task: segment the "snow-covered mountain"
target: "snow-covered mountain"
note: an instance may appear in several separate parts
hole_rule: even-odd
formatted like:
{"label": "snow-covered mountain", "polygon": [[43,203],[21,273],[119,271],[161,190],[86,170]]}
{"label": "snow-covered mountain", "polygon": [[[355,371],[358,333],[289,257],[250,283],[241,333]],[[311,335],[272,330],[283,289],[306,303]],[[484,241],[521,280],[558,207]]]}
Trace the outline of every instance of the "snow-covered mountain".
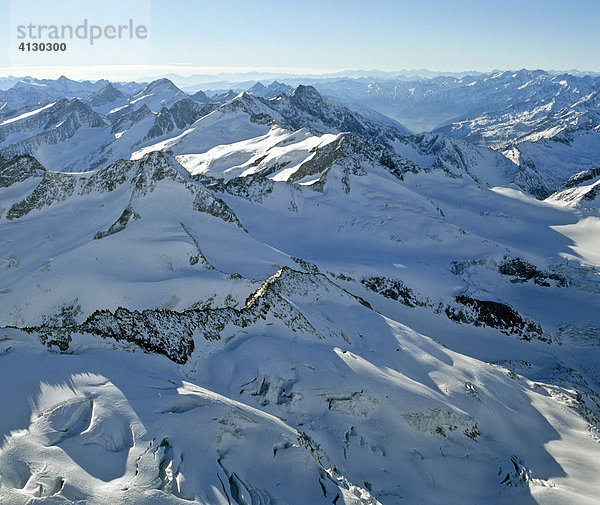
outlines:
{"label": "snow-covered mountain", "polygon": [[152,82],[132,96],[128,107],[136,109],[145,105],[154,112],[159,112],[164,106],[168,108],[172,106],[178,101],[189,96],[175,86],[170,80],[162,78]]}
{"label": "snow-covered mountain", "polygon": [[[29,112],[0,121],[0,152],[6,156],[12,156],[18,154],[31,154],[41,162],[51,167],[62,167],[69,169],[78,164],[84,156],[101,147],[103,140],[103,135],[109,127],[108,121],[77,98],[72,99],[63,98]],[[79,170],[85,169],[79,165]]]}
{"label": "snow-covered mountain", "polygon": [[266,86],[262,83],[258,82],[251,87],[247,90],[249,94],[262,97],[268,99],[274,98],[282,94],[288,94],[292,92],[294,88],[286,84],[275,81]]}
{"label": "snow-covered mountain", "polygon": [[[0,121],[0,152],[9,157],[18,154],[29,154],[34,156],[48,168],[55,170],[72,171],[84,171],[105,166],[121,158],[128,158],[136,146],[141,146],[172,133],[178,133],[211,110],[211,106],[203,106],[182,92],[176,91],[168,84],[158,82],[143,89],[149,92],[137,98],[128,98],[110,83],[82,100],[62,98],[24,113],[18,113]],[[164,103],[163,107],[157,111],[152,111],[147,104],[154,106]]]}
{"label": "snow-covered mountain", "polygon": [[[530,100],[512,104],[506,108],[453,122],[435,130],[459,138],[463,138],[473,142],[500,148],[513,144],[528,141],[534,142],[543,139],[554,139],[565,141],[580,133],[592,131],[600,126],[600,80],[595,89],[573,103],[569,103],[552,96],[532,104]],[[565,88],[568,81],[563,81]]]}
{"label": "snow-covered mountain", "polygon": [[111,83],[108,83],[106,86],[96,91],[85,98],[84,102],[90,106],[94,110],[102,114],[107,114],[113,110],[128,104],[128,98]]}
{"label": "snow-covered mountain", "polygon": [[558,189],[571,177],[582,171],[592,169],[600,165],[600,129],[596,128],[592,130],[580,130],[559,134],[554,138],[547,139],[543,138],[536,141],[524,141],[503,149],[503,154],[526,171],[531,170],[543,173],[549,186]]}
{"label": "snow-covered mountain", "polygon": [[439,134],[414,135],[390,122],[377,122],[333,101],[324,99],[312,86],[299,86],[293,93],[266,100],[244,92],[221,104],[211,113],[199,119],[182,133],[145,147],[133,153],[133,159],[156,150],[164,150],[176,155],[181,163],[195,173],[215,164],[226,167],[231,173],[255,173],[266,168],[279,171],[277,177],[289,177],[295,171],[303,172],[303,163],[315,164],[312,158],[329,160],[327,153],[335,150],[338,144],[331,144],[340,135],[356,134],[368,141],[363,149],[371,156],[379,156],[384,163],[398,156],[425,169],[438,169],[458,177],[469,177],[484,185],[493,186],[512,184],[536,196],[545,197],[553,191],[554,187],[546,183],[543,175],[534,169],[522,169],[498,152]]}
{"label": "snow-covered mountain", "polygon": [[10,117],[20,112],[24,113],[62,98],[72,99],[77,98],[81,100],[85,99],[91,95],[98,95],[104,89],[105,97],[100,96],[100,102],[104,103],[106,96],[116,95],[112,88],[128,97],[139,90],[145,85],[133,82],[127,83],[120,82],[110,83],[106,80],[90,81],[74,81],[63,76],[55,80],[49,79],[37,79],[29,77],[18,79],[16,83],[8,89],[0,92],[0,118]]}
{"label": "snow-covered mountain", "polygon": [[313,82],[315,87],[323,94],[352,105],[356,103],[368,107],[393,118],[414,131],[429,131],[443,124],[472,119],[475,124],[480,125],[476,118],[506,110],[505,121],[510,113],[518,130],[527,127],[527,122],[543,117],[544,111],[557,111],[581,100],[600,88],[600,78],[596,76],[553,75],[544,71],[523,69],[518,71],[507,71],[459,77],[440,76],[429,78],[406,79],[358,78],[328,79]]}
{"label": "snow-covered mountain", "polygon": [[537,171],[544,174],[545,184],[536,183],[535,195],[541,197],[548,196],[571,176],[578,172],[596,167],[600,162],[599,130],[600,126],[600,79],[596,76],[555,75],[542,71],[523,70],[513,72],[507,71],[474,76],[454,77],[439,77],[409,81],[404,80],[356,79],[326,80],[314,84],[322,93],[347,103],[368,107],[394,118],[416,131],[435,128],[434,132],[497,149],[520,167],[521,172]]}
{"label": "snow-covered mountain", "polygon": [[600,200],[599,196],[600,184],[600,167],[583,171],[569,178],[565,184],[556,192],[547,199],[548,201],[571,206],[590,208],[599,208]]}
{"label": "snow-covered mountain", "polygon": [[[82,99],[64,98],[0,121],[0,405],[11,405],[0,417],[0,501],[64,503],[335,504],[594,504],[600,488],[600,375],[598,371],[600,283],[599,218],[593,198],[598,171],[564,170],[578,174],[562,184],[555,174],[507,157],[501,152],[438,132],[417,134],[322,96],[313,86],[301,86],[269,98],[245,92],[210,102],[180,95],[161,80],[133,98],[105,86]],[[102,112],[121,99],[128,100],[122,110]]]}
{"label": "snow-covered mountain", "polygon": [[210,98],[201,90],[199,90],[191,95],[191,98],[196,101],[200,103],[206,103],[210,102]]}

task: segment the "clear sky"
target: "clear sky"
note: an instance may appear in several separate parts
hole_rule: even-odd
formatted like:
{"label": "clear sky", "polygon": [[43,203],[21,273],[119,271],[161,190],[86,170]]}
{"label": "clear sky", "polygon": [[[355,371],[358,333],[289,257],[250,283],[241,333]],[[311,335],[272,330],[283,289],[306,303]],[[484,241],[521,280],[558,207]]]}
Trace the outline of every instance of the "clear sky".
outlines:
{"label": "clear sky", "polygon": [[[0,75],[32,73],[46,74],[66,68],[73,77],[96,77],[100,74],[142,74],[176,72],[184,75],[194,73],[216,73],[224,71],[271,70],[292,73],[324,73],[352,69],[400,70],[425,68],[440,71],[451,71],[532,68],[600,71],[600,0],[347,0],[310,0],[294,1],[272,0],[105,0],[101,2],[89,0],[0,0]],[[99,41],[92,47],[81,41],[72,41],[68,50],[61,54],[25,54],[16,50],[16,24],[26,21],[37,23],[78,23],[84,17],[100,25],[124,22],[133,17],[136,22],[147,23],[150,36],[143,41]]]}

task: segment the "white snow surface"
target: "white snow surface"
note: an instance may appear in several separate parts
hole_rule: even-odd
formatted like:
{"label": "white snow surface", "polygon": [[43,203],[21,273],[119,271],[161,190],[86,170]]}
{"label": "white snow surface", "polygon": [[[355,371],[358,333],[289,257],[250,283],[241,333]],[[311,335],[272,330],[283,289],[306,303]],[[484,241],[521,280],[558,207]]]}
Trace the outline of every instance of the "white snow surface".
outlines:
{"label": "white snow surface", "polygon": [[[307,124],[292,130],[267,102],[243,93],[186,126],[151,139],[146,137],[162,104],[180,92],[167,81],[155,81],[130,100],[153,110],[128,124],[79,127],[59,142],[41,146],[36,157],[0,161],[0,503],[303,505],[555,504],[594,505],[600,492],[600,293],[599,218],[595,206],[572,205],[563,192],[541,201],[521,191],[519,166],[496,152],[438,134],[412,136],[371,125],[372,139],[333,127],[329,117],[310,122],[311,107],[319,102],[310,89],[302,90],[305,108],[295,114],[293,98],[286,98],[288,124]],[[521,144],[514,156],[567,158],[548,177],[563,178],[576,171],[575,148],[587,159],[597,140],[587,132],[568,145],[543,140]],[[469,308],[465,299],[495,307],[487,319]],[[595,178],[573,188],[579,201],[593,189]],[[42,127],[31,118],[23,118],[37,136]],[[89,159],[105,159],[99,170],[89,170]],[[181,341],[191,346],[172,354]],[[3,129],[16,137],[23,130]],[[384,149],[375,137],[391,142]],[[338,124],[353,125],[351,116]]]}
{"label": "white snow surface", "polygon": [[276,181],[287,181],[299,168],[302,164],[310,159],[315,148],[321,147],[338,139],[341,135],[325,134],[317,137],[305,130],[299,130],[293,133],[277,128],[271,130],[265,135],[234,143],[218,145],[201,154],[188,154],[176,156],[177,161],[193,175],[202,174],[227,180],[239,176],[244,177],[258,172],[257,166],[260,164],[262,171],[274,172],[269,177]]}

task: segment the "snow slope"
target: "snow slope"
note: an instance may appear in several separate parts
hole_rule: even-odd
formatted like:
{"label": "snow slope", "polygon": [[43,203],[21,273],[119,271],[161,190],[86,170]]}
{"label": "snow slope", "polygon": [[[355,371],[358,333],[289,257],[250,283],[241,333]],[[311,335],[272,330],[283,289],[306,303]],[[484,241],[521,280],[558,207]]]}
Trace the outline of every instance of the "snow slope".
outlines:
{"label": "snow slope", "polygon": [[[569,244],[547,224],[565,225],[574,220],[570,210],[554,210],[530,198],[518,199],[439,172],[405,173],[402,181],[386,166],[373,163],[352,168],[348,155],[338,158],[325,173],[320,189],[274,181],[259,184],[258,174],[232,178],[207,190],[167,156],[157,153],[87,174],[55,174],[32,165],[24,181],[11,163],[6,163],[2,225],[4,269],[3,321],[29,330],[3,329],[2,374],[33,400],[5,418],[1,494],[14,503],[24,503],[35,494],[60,500],[168,502],[190,499],[200,503],[330,503],[338,495],[348,503],[435,503],[443,492],[446,503],[560,502],[593,503],[597,487],[594,358],[598,348],[572,340],[558,327],[569,323],[573,329],[598,302],[594,284],[566,286],[511,283],[492,266],[515,254],[535,261],[540,268],[558,261]],[[490,299],[487,290],[544,329],[532,342],[505,335],[501,326],[456,321],[451,310],[458,287],[474,299]],[[21,364],[46,356],[33,375]],[[78,216],[76,227],[60,226],[74,210]],[[441,344],[398,322],[430,331]],[[38,339],[67,354],[42,352]],[[376,276],[386,278],[396,288],[381,290]],[[153,357],[134,351],[140,348],[166,356]],[[484,350],[472,345],[484,337],[489,344]],[[2,388],[3,401],[10,401],[12,388]],[[251,193],[236,197],[243,182]],[[513,235],[518,228],[535,242]]]}
{"label": "snow slope", "polygon": [[[322,98],[314,89],[306,86],[269,100],[243,92],[220,104],[181,104],[153,112],[147,104],[126,111],[96,129],[111,135],[102,168],[75,172],[53,169],[30,155],[0,156],[0,404],[7,406],[0,418],[0,502],[41,503],[355,504],[595,504],[600,487],[599,269],[597,209],[584,205],[598,175],[593,170],[579,174],[544,202],[530,196],[546,182],[541,171],[521,169],[498,152],[441,134],[412,135]],[[38,132],[36,118],[54,106],[9,124]],[[124,152],[127,159],[109,161]]]}

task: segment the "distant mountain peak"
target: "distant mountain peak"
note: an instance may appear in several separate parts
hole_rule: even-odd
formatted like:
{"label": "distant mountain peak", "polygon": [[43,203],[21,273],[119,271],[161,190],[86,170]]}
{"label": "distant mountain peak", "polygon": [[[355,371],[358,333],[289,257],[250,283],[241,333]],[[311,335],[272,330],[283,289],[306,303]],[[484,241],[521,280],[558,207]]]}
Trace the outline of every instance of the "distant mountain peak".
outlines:
{"label": "distant mountain peak", "polygon": [[285,93],[289,93],[293,91],[292,87],[278,81],[274,81],[267,86],[266,86],[259,81],[247,90],[251,95],[258,96],[263,98],[268,99],[274,98],[280,95]]}
{"label": "distant mountain peak", "polygon": [[300,85],[293,91],[292,96],[299,98],[303,100],[323,101],[322,97],[315,87],[308,85]]}
{"label": "distant mountain peak", "polygon": [[200,103],[208,103],[210,100],[208,96],[201,90],[200,90],[195,93],[191,95],[191,98],[196,101]]}
{"label": "distant mountain peak", "polygon": [[248,92],[253,93],[260,92],[258,93],[263,92],[268,88],[259,82],[256,82],[252,87],[248,89]]}
{"label": "distant mountain peak", "polygon": [[170,80],[166,78],[163,78],[153,81],[147,85],[145,89],[149,90],[154,89],[161,87],[166,87],[179,90],[175,84]]}

